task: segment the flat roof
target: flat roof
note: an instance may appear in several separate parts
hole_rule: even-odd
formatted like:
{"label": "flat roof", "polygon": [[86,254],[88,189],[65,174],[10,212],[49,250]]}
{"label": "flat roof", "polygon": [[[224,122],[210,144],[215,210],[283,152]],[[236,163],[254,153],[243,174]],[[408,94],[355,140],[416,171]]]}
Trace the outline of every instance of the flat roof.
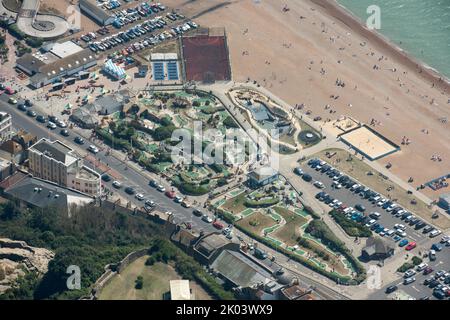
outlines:
{"label": "flat roof", "polygon": [[156,61],[161,60],[165,61],[170,60],[178,60],[178,54],[176,53],[155,53],[151,54],[151,61]]}
{"label": "flat roof", "polygon": [[170,280],[170,284],[171,300],[191,300],[191,296],[189,284],[189,280]]}
{"label": "flat roof", "polygon": [[55,160],[67,165],[74,162],[77,158],[72,155],[72,149],[59,141],[58,140],[54,141],[49,141],[43,137],[35,144],[30,147],[29,150],[43,154]]}
{"label": "flat roof", "polygon": [[50,51],[53,54],[62,59],[74,54],[75,54],[84,50],[83,48],[71,41],[67,41],[63,43],[55,43]]}

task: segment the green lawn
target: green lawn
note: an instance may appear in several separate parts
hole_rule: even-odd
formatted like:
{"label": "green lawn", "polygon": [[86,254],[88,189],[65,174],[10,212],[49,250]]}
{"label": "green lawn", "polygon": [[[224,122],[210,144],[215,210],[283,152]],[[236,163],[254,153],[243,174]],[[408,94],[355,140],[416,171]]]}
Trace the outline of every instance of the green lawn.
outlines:
{"label": "green lawn", "polygon": [[[145,262],[149,256],[145,256],[136,260],[123,270],[121,274],[117,275],[105,286],[100,295],[100,300],[162,300],[164,293],[170,291],[169,281],[174,280],[181,279],[173,267],[159,262],[151,266],[146,266]],[[205,291],[194,282],[190,281],[190,286],[194,293],[196,299],[211,299]],[[139,290],[135,289],[135,281],[138,276],[143,276],[143,288]]]}

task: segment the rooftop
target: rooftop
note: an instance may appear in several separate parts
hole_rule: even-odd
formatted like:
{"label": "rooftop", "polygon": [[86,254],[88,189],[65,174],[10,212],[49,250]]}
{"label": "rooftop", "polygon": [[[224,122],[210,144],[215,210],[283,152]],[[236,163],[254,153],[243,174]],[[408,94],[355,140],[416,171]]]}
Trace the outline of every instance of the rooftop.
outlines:
{"label": "rooftop", "polygon": [[34,151],[45,155],[48,157],[65,164],[68,165],[76,161],[76,157],[72,155],[73,150],[59,141],[55,141],[51,142],[44,138],[43,138],[29,148],[30,151]]}
{"label": "rooftop", "polygon": [[227,240],[222,236],[219,234],[213,233],[206,236],[202,239],[199,242],[196,246],[196,249],[203,254],[209,257],[216,250],[224,246],[230,242]]}
{"label": "rooftop", "polygon": [[247,257],[242,253],[228,250],[224,250],[213,263],[211,267],[237,286],[248,287],[261,283],[265,284],[274,281],[270,273]]}
{"label": "rooftop", "polygon": [[[1,183],[0,186],[5,189],[5,194],[12,196],[34,206],[42,208],[49,207],[68,208],[73,204],[81,205],[89,203],[93,201],[92,198],[80,192],[74,190],[63,188],[54,183],[43,180],[18,172]],[[7,181],[11,179],[11,184]]]}
{"label": "rooftop", "polygon": [[270,178],[278,174],[278,171],[274,169],[271,167],[261,167],[259,168],[258,168],[248,174],[249,177],[254,179],[257,181],[262,181],[268,178]]}
{"label": "rooftop", "polygon": [[49,51],[58,57],[62,59],[77,53],[84,50],[83,49],[83,48],[71,41],[67,41],[63,43],[57,43],[53,44],[52,49]]}
{"label": "rooftop", "polygon": [[171,300],[191,300],[191,296],[189,284],[189,280],[170,280],[170,286]]}

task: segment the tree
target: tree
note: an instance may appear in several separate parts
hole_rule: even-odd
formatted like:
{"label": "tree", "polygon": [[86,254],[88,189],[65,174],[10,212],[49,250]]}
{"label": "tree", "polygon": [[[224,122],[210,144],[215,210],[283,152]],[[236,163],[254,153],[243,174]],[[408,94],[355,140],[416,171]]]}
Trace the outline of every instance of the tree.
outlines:
{"label": "tree", "polygon": [[143,288],[144,283],[143,282],[143,278],[142,276],[138,276],[136,280],[135,281],[135,289],[139,290]]}

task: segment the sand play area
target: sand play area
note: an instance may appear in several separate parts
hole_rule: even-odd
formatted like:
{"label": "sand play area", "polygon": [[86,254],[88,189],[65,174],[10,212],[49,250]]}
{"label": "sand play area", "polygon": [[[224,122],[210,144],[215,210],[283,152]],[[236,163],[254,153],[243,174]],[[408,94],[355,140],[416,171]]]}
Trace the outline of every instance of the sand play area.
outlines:
{"label": "sand play area", "polygon": [[[194,18],[197,23],[212,27],[226,27],[234,81],[255,80],[291,105],[304,104],[304,111],[311,110],[311,116],[334,120],[343,115],[348,115],[364,123],[373,123],[373,128],[390,140],[399,145],[405,135],[412,143],[402,148],[402,152],[396,153],[379,160],[383,164],[392,163],[391,171],[404,180],[413,176],[416,185],[447,173],[450,156],[450,140],[448,120],[450,116],[449,91],[438,82],[425,75],[426,71],[393,53],[391,49],[364,32],[360,32],[350,23],[337,14],[337,10],[325,8],[316,4],[320,0],[287,0],[283,1],[273,0],[254,1],[250,0],[231,0],[226,2],[218,0],[199,1],[165,0],[164,4],[177,8],[187,16]],[[433,161],[432,156],[437,154],[442,158],[441,162]],[[438,193],[428,191],[434,197]],[[324,4],[329,7],[333,0]],[[440,191],[450,192],[448,188]],[[417,170],[424,167],[428,170]]]}
{"label": "sand play area", "polygon": [[375,160],[383,157],[394,152],[398,151],[398,147],[395,146],[376,134],[370,130],[366,126],[362,126],[345,134],[340,137],[346,143],[350,145],[371,160]]}

